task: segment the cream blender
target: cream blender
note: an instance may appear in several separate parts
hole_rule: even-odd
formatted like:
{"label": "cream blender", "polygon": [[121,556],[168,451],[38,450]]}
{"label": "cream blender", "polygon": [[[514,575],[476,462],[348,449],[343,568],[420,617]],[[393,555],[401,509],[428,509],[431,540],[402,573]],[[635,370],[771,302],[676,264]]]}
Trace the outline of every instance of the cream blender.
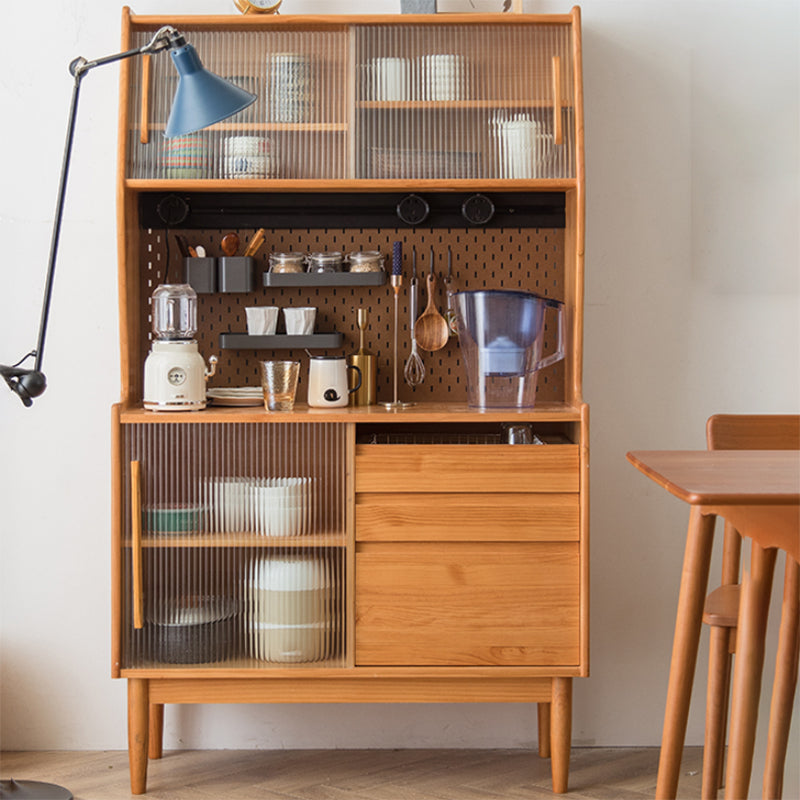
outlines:
{"label": "cream blender", "polygon": [[144,375],[144,409],[156,411],[184,411],[201,410],[206,407],[206,380],[215,373],[217,358],[213,356],[209,358],[210,369],[206,369],[205,361],[199,353],[197,343],[194,338],[197,328],[197,295],[189,284],[164,284],[157,287],[152,296],[152,328],[154,336],[151,351],[145,362]]}

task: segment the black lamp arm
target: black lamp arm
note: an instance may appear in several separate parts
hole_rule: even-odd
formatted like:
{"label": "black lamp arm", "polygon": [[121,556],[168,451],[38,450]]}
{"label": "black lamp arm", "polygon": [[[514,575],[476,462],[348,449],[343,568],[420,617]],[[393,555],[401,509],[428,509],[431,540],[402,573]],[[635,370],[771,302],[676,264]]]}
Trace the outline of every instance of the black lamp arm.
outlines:
{"label": "black lamp arm", "polygon": [[82,77],[93,68],[140,55],[156,53],[166,49],[182,47],[186,42],[182,35],[169,25],[159,29],[150,41],[141,47],[88,61],[81,57],[74,59],[69,66],[69,70],[74,79],[73,89],[69,112],[66,137],[53,226],[37,344],[36,349],[22,359],[19,364],[31,355],[35,357],[34,369],[24,369],[16,365],[10,366],[0,365],[0,374],[12,390],[19,395],[26,407],[32,405],[33,398],[42,394],[46,387],[46,380],[42,370],[43,357],[55,269],[74,134],[77,108]]}

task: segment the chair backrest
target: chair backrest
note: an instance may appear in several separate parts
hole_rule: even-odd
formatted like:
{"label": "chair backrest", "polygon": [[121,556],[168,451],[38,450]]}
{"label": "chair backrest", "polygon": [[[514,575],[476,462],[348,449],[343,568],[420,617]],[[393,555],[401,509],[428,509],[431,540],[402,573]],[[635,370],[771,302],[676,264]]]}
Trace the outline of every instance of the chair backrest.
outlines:
{"label": "chair backrest", "polygon": [[708,449],[715,450],[789,450],[800,449],[800,415],[766,415],[720,414],[708,418],[706,430]]}
{"label": "chair backrest", "polygon": [[[708,418],[706,429],[708,450],[800,450],[800,415],[766,415],[720,414]],[[727,521],[724,527],[724,538],[722,562],[722,584],[736,584],[739,580],[741,539],[738,533]]]}

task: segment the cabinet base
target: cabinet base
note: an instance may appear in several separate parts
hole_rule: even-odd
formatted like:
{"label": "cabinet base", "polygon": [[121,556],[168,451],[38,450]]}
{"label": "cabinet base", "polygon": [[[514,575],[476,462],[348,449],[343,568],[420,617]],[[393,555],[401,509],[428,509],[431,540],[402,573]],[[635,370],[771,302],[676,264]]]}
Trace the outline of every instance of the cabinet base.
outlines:
{"label": "cabinet base", "polygon": [[171,703],[425,702],[534,702],[539,704],[539,755],[551,757],[553,792],[567,792],[571,742],[572,678],[472,678],[430,679],[397,677],[377,679],[366,676],[358,679],[314,678],[281,679],[276,681],[243,679],[184,678],[164,679],[128,678],[128,723],[131,794],[145,794],[148,758],[161,758],[163,731],[163,705]]}

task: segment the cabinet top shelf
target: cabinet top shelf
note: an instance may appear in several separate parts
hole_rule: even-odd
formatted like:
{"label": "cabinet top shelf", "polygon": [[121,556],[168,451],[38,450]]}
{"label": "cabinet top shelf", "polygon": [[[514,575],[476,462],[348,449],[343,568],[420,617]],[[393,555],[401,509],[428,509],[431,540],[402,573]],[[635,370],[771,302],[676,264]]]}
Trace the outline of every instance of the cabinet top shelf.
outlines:
{"label": "cabinet top shelf", "polygon": [[580,14],[580,8],[576,6],[568,14],[453,13],[449,14],[372,14],[361,15],[345,14],[321,15],[192,15],[165,16],[161,15],[139,15],[132,13],[128,7],[123,8],[123,15],[128,15],[132,27],[142,29],[157,28],[168,23],[182,30],[258,30],[271,29],[294,30],[344,30],[353,25],[385,26],[406,25],[427,26],[478,25],[567,25],[575,23]]}

